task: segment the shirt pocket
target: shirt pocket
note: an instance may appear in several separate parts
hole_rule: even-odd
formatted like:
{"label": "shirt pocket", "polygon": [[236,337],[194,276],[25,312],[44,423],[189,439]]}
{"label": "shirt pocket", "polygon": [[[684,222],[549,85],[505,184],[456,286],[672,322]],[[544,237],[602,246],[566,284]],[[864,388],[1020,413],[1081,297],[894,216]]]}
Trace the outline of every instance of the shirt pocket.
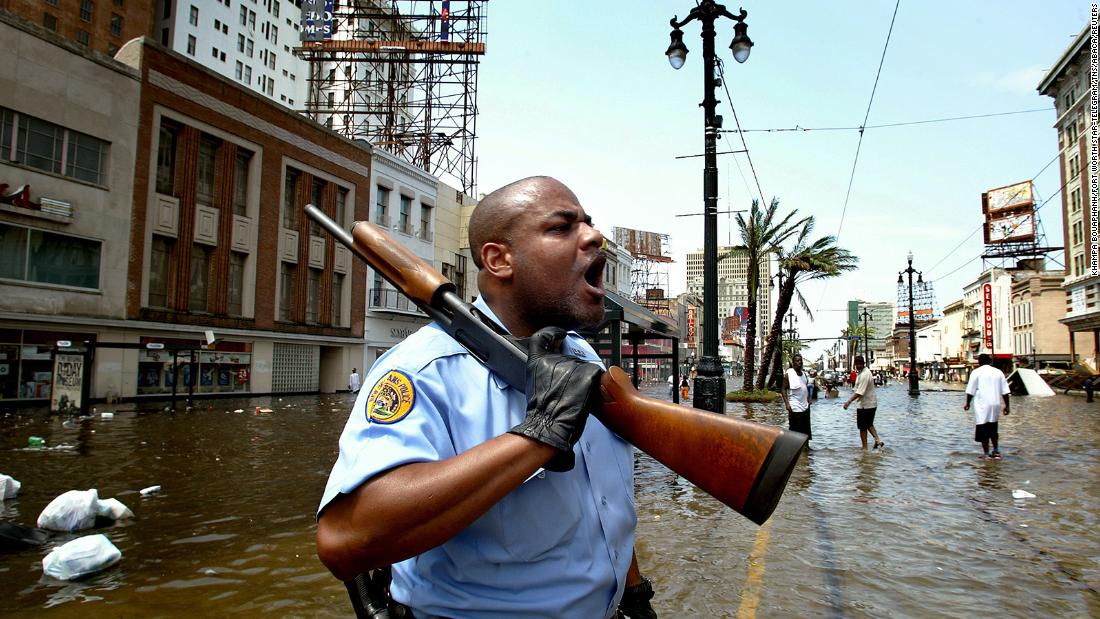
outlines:
{"label": "shirt pocket", "polygon": [[502,557],[496,561],[533,561],[567,545],[578,529],[582,515],[578,500],[592,500],[585,493],[574,490],[570,473],[556,473],[541,471],[504,498],[498,511],[503,532],[504,547],[499,549]]}

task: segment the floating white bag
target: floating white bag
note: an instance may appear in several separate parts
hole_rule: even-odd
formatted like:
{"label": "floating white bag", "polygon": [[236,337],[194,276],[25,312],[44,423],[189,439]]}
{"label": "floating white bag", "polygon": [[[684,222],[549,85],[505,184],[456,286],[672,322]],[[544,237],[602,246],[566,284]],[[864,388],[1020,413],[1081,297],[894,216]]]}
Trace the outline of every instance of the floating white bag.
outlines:
{"label": "floating white bag", "polygon": [[121,553],[104,534],[96,534],[79,538],[54,549],[42,561],[43,571],[49,576],[63,580],[70,580],[80,578],[104,569],[118,562],[121,557]]}
{"label": "floating white bag", "polygon": [[122,518],[126,518],[133,517],[133,512],[116,498],[105,499],[99,500],[96,511],[98,516],[108,517],[114,520],[118,520]]}
{"label": "floating white bag", "polygon": [[37,522],[38,527],[50,530],[68,532],[92,527],[95,523],[99,501],[96,488],[84,491],[72,490],[58,496],[46,506],[39,516]]}
{"label": "floating white bag", "polygon": [[21,487],[21,483],[8,475],[0,474],[0,499],[5,500],[16,497]]}

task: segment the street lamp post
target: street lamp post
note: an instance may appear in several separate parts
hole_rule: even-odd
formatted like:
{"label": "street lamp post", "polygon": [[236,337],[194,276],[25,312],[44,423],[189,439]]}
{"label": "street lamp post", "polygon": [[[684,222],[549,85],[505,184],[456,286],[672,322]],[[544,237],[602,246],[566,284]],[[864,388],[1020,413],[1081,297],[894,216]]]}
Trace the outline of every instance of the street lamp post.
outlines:
{"label": "street lamp post", "polygon": [[898,284],[904,283],[903,276],[908,275],[909,334],[910,363],[909,376],[909,388],[908,395],[913,396],[919,396],[919,378],[916,367],[916,347],[915,324],[915,314],[913,296],[913,274],[916,273],[918,277],[918,284],[923,284],[923,277],[921,272],[914,269],[912,265],[913,261],[913,255],[910,251],[907,256],[908,267],[899,273]]}
{"label": "street lamp post", "polygon": [[864,355],[865,363],[870,364],[869,345],[869,341],[868,320],[870,315],[865,306],[862,311],[861,316],[863,319],[864,341]]}
{"label": "street lamp post", "polygon": [[734,31],[735,35],[730,47],[737,62],[742,63],[747,60],[753,44],[747,35],[747,25],[743,22],[748,13],[742,9],[739,15],[734,15],[712,0],[701,0],[681,22],[675,15],[671,20],[671,42],[666,53],[671,66],[677,70],[684,65],[688,51],[682,40],[683,34],[681,27],[696,19],[701,25],[703,45],[704,93],[703,101],[705,146],[704,151],[704,309],[704,339],[702,356],[697,367],[693,400],[693,407],[715,412],[724,412],[725,383],[718,354],[717,265],[717,211],[718,177],[716,159],[716,139],[723,120],[715,112],[717,101],[714,89],[720,84],[716,72],[714,45],[715,32],[714,23],[720,17],[726,17],[735,21]]}

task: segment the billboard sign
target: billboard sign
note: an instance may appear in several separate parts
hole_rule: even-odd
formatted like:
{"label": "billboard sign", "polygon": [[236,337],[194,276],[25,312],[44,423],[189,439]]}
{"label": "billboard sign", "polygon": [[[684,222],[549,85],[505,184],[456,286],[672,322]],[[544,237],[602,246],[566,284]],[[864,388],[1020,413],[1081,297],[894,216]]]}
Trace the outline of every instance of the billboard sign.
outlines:
{"label": "billboard sign", "polygon": [[1034,204],[1034,193],[1031,180],[991,190],[982,194],[983,225],[984,241],[986,245],[1033,242],[1036,237],[1036,230]]}
{"label": "billboard sign", "polygon": [[334,29],[334,8],[335,0],[301,0],[301,29],[300,40],[304,42],[322,41],[331,39]]}
{"label": "billboard sign", "polygon": [[625,249],[633,255],[660,262],[672,262],[671,256],[667,255],[665,249],[668,243],[668,235],[620,227],[613,227],[613,234],[614,243]]}
{"label": "billboard sign", "polygon": [[81,408],[83,377],[84,379],[84,356],[80,354],[65,354],[59,353],[54,355],[53,385],[51,395],[51,402],[50,411],[55,412],[70,412]]}

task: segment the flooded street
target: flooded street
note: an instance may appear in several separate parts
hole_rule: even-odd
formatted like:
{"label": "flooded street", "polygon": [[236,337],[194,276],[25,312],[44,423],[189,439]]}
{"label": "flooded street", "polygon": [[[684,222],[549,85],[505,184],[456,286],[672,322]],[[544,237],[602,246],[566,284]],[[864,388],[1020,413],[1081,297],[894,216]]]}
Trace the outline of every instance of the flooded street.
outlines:
{"label": "flooded street", "polygon": [[[905,384],[882,387],[876,426],[887,446],[882,452],[862,453],[852,411],[841,410],[845,397],[819,400],[813,407],[813,450],[801,460],[770,523],[756,527],[640,453],[636,461],[639,561],[656,588],[655,607],[661,617],[969,617],[979,615],[1074,617],[1100,616],[1100,445],[1100,404],[1086,404],[1083,397],[1014,398],[1011,416],[1001,422],[1002,461],[982,461],[960,391],[926,391],[917,399],[908,398]],[[170,413],[119,406],[113,419],[72,420],[28,411],[0,413],[0,470],[24,483],[19,497],[2,503],[2,520],[32,527],[43,506],[65,490],[97,488],[101,498],[117,497],[136,515],[102,530],[124,554],[120,564],[83,581],[68,584],[42,576],[41,560],[49,548],[0,555],[0,614],[38,617],[133,616],[350,616],[345,590],[315,559],[313,514],[333,460],[351,396],[338,395],[198,401],[196,411]],[[782,405],[729,405],[730,414],[786,426]],[[161,494],[142,498],[136,491],[157,483]],[[46,449],[26,448],[31,435],[45,438]],[[1036,497],[1014,500],[1017,488]],[[270,407],[274,412],[257,414],[255,407]]]}

